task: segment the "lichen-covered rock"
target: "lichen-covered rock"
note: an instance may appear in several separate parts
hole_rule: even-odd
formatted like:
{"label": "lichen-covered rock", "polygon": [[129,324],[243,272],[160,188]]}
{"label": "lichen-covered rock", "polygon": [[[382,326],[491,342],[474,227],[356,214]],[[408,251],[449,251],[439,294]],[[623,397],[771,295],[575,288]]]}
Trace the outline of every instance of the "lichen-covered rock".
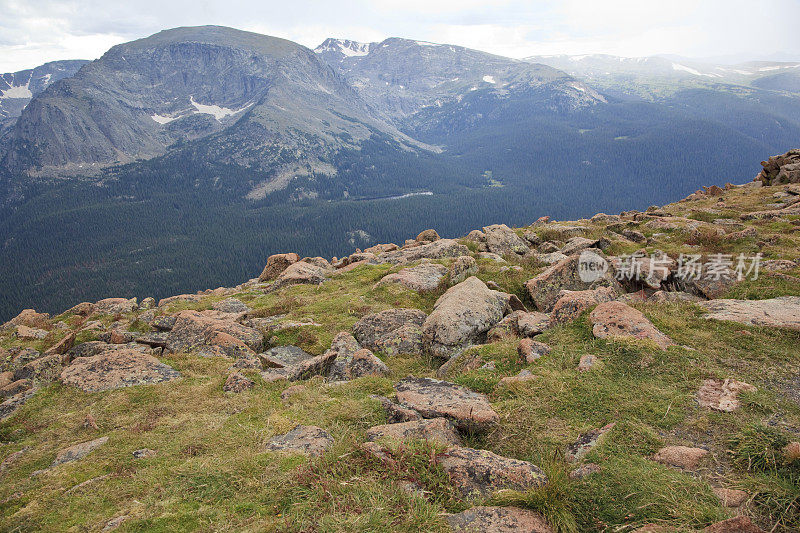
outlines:
{"label": "lichen-covered rock", "polygon": [[76,461],[85,457],[90,453],[107,442],[109,438],[104,436],[94,440],[80,443],[59,451],[50,468],[63,464]]}
{"label": "lichen-covered rock", "polygon": [[433,242],[382,254],[376,260],[381,263],[390,263],[394,264],[407,263],[417,261],[424,259],[438,259],[456,257],[464,255],[469,255],[469,249],[465,246],[452,239],[440,239]]}
{"label": "lichen-covered rock", "polygon": [[524,255],[531,252],[527,242],[519,236],[505,224],[497,224],[482,228],[485,236],[485,242],[489,252],[501,255]]}
{"label": "lichen-covered rock", "polygon": [[427,229],[418,234],[415,240],[417,242],[424,243],[428,243],[440,240],[440,235],[433,229]]}
{"label": "lichen-covered rock", "polygon": [[51,354],[35,359],[14,372],[14,376],[16,380],[29,380],[35,383],[46,383],[54,381],[58,379],[61,373],[66,358],[62,355],[58,354]]}
{"label": "lichen-covered rock", "polygon": [[426,351],[436,357],[448,358],[471,344],[483,341],[488,331],[502,320],[510,297],[503,293],[489,289],[482,281],[475,277],[471,277],[463,282],[451,288],[437,300],[433,311],[423,323],[423,344]]}
{"label": "lichen-covered rock", "polygon": [[674,344],[671,339],[662,333],[639,311],[621,302],[602,302],[590,313],[590,320],[593,325],[593,333],[595,337],[602,338],[619,337],[652,340],[660,349],[665,350]]}
{"label": "lichen-covered rock", "polygon": [[512,507],[488,507],[478,506],[459,513],[446,516],[446,521],[454,533],[554,533],[553,529],[549,526],[542,515],[529,510]]}
{"label": "lichen-covered rock", "polygon": [[529,364],[534,362],[538,359],[549,354],[551,350],[550,346],[544,343],[528,338],[524,338],[520,340],[518,347],[518,352],[523,364]]}
{"label": "lichen-covered rock", "polygon": [[714,487],[713,491],[715,495],[725,507],[736,508],[744,504],[750,497],[748,493],[742,490]]}
{"label": "lichen-covered rock", "polygon": [[296,253],[287,253],[283,254],[275,254],[269,257],[265,266],[258,278],[258,282],[263,282],[270,281],[274,279],[283,272],[291,265],[298,262],[300,259]]}
{"label": "lichen-covered rock", "polygon": [[230,298],[214,303],[212,309],[226,313],[232,313],[236,314],[249,312],[251,308],[241,301],[235,298]]}
{"label": "lichen-covered rock", "polygon": [[239,372],[232,372],[227,378],[223,388],[224,392],[240,393],[250,389],[256,384],[244,375]]}
{"label": "lichen-covered rock", "polygon": [[216,333],[223,333],[239,341],[255,352],[259,352],[263,345],[263,335],[257,330],[232,321],[215,318],[208,313],[188,310],[190,311],[182,311],[176,315],[176,320],[170,332],[166,345],[167,350],[174,353],[198,348],[204,345],[209,345],[209,340],[214,338]]}
{"label": "lichen-covered rock", "polygon": [[703,302],[699,304],[710,312],[704,318],[717,320],[738,322],[747,325],[773,327],[800,330],[800,297],[794,296],[786,296],[765,300],[726,300],[726,299]]}
{"label": "lichen-covered rock", "polygon": [[433,291],[438,288],[448,271],[447,267],[439,264],[427,262],[424,262],[419,265],[402,269],[396,273],[392,273],[385,276],[377,283],[377,286],[389,284],[398,284],[415,291]]}
{"label": "lichen-covered rock", "polygon": [[300,362],[279,368],[270,368],[264,371],[261,375],[264,380],[268,382],[272,382],[284,379],[290,381],[295,381],[310,378],[317,375],[324,376],[328,374],[336,359],[337,353],[330,350],[323,354],[300,361]]}
{"label": "lichen-covered rock", "polygon": [[49,322],[50,316],[46,313],[39,313],[32,309],[26,309],[10,320],[7,324],[18,326],[24,326],[37,329],[45,329],[49,327]]}
{"label": "lichen-covered rock", "polygon": [[450,283],[454,285],[459,283],[471,276],[474,276],[478,274],[479,268],[475,259],[470,256],[460,256],[450,265],[449,272],[449,277]]}
{"label": "lichen-covered rock", "polygon": [[400,354],[418,354],[422,352],[423,336],[422,327],[428,315],[417,309],[409,309],[397,308],[365,316],[354,325],[353,333],[360,346],[392,356]]}
{"label": "lichen-covered rock", "polygon": [[731,412],[737,409],[740,404],[738,397],[741,392],[752,392],[757,390],[754,386],[734,379],[706,379],[696,394],[697,403],[702,407],[724,412]]}
{"label": "lichen-covered rock", "polygon": [[144,384],[153,384],[173,380],[180,377],[180,373],[169,366],[159,361],[154,357],[134,348],[123,345],[116,347],[111,345],[106,349],[93,356],[75,358],[61,373],[60,378],[63,383],[77,387],[86,392],[96,392]]}
{"label": "lichen-covered rock", "polygon": [[611,287],[602,287],[592,290],[575,291],[565,290],[560,292],[557,300],[549,316],[550,326],[561,325],[566,324],[575,320],[585,311],[598,304],[614,300],[618,294],[615,288]]}
{"label": "lichen-covered rock", "polygon": [[426,418],[433,418],[444,417],[452,420],[459,429],[463,430],[486,431],[499,422],[499,416],[492,408],[485,395],[471,391],[464,387],[447,382],[428,378],[419,378],[409,377],[395,384],[398,402],[403,406],[414,410]]}
{"label": "lichen-covered rock", "polygon": [[[526,283],[526,288],[539,311],[550,312],[553,308],[563,290],[578,291],[590,290],[606,286],[615,288],[620,292],[621,287],[614,277],[613,269],[601,251],[588,250],[580,254],[573,255],[553,265]],[[605,265],[605,270],[591,273],[583,272],[587,265]]]}
{"label": "lichen-covered rock", "polygon": [[318,456],[323,454],[328,447],[333,446],[334,440],[329,433],[321,428],[314,426],[309,426],[299,425],[287,433],[270,438],[266,446],[267,451],[275,451],[297,453],[312,456]]}
{"label": "lichen-covered rock", "polygon": [[111,315],[128,313],[138,309],[137,299],[135,298],[128,299],[122,298],[106,298],[95,303],[95,312],[101,314],[107,314]]}
{"label": "lichen-covered rock", "polygon": [[702,530],[705,533],[766,533],[764,530],[752,523],[752,521],[747,516],[738,516],[711,525]]}
{"label": "lichen-covered rock", "polygon": [[569,445],[565,453],[566,460],[572,463],[580,461],[593,449],[600,444],[607,435],[614,427],[616,423],[610,423],[600,428],[592,430],[580,435],[576,441]]}
{"label": "lichen-covered rock", "polygon": [[396,404],[388,398],[384,396],[372,395],[371,398],[379,401],[387,416],[387,423],[392,424],[422,420],[422,416],[415,410]]}
{"label": "lichen-covered rock", "polygon": [[435,460],[449,475],[452,483],[457,492],[464,498],[481,498],[486,497],[497,491],[507,489],[522,491],[527,489],[544,485],[547,481],[547,477],[543,471],[535,465],[529,462],[500,456],[488,451],[462,447],[453,447]]}
{"label": "lichen-covered rock", "polygon": [[319,285],[327,280],[328,271],[313,264],[302,262],[296,262],[287,267],[275,280],[272,285],[273,289],[281,288],[287,286],[299,284],[308,284]]}
{"label": "lichen-covered rock", "polygon": [[367,430],[367,440],[374,441],[385,439],[391,439],[400,440],[413,439],[434,441],[447,446],[461,446],[462,442],[452,422],[445,418],[434,418],[375,426]]}

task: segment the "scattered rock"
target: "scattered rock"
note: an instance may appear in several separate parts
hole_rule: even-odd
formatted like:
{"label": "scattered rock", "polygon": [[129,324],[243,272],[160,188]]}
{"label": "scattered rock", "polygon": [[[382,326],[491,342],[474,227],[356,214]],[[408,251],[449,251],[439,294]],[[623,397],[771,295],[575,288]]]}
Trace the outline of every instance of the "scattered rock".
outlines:
{"label": "scattered rock", "polygon": [[762,326],[784,328],[796,330],[800,330],[800,297],[794,296],[785,296],[776,298],[764,300],[718,300],[703,302],[699,304],[710,312],[704,317],[710,319],[736,322],[753,326]]}
{"label": "scattered rock", "polygon": [[398,382],[394,387],[397,393],[398,402],[403,406],[417,411],[425,418],[445,417],[452,420],[461,431],[486,431],[499,422],[499,416],[492,408],[485,395],[471,391],[464,387],[447,382],[428,378],[419,378],[409,377]]}
{"label": "scattered rock", "polygon": [[57,343],[50,348],[45,351],[45,355],[52,355],[57,354],[59,355],[67,353],[73,346],[76,338],[76,332],[71,332],[66,335]]}
{"label": "scattered rock", "polygon": [[391,401],[390,399],[383,396],[373,395],[372,398],[379,401],[387,414],[387,422],[391,424],[421,420],[422,420],[422,416],[415,410],[401,406]]}
{"label": "scattered rock", "polygon": [[18,339],[23,340],[40,340],[45,338],[48,334],[47,330],[32,328],[27,326],[21,325],[17,325],[15,331],[15,335]]}
{"label": "scattered rock", "polygon": [[433,291],[437,289],[444,278],[448,271],[447,267],[439,264],[427,262],[424,262],[416,266],[405,268],[396,273],[389,274],[385,276],[379,281],[377,285],[396,283],[416,291]]}
{"label": "scattered rock", "polygon": [[487,497],[497,491],[507,489],[523,491],[530,488],[544,485],[547,481],[547,477],[542,470],[532,463],[500,456],[488,451],[462,447],[453,447],[435,460],[439,463],[449,475],[452,483],[457,492],[464,498]]}
{"label": "scattered rock", "polygon": [[428,317],[425,313],[416,309],[400,309],[392,309],[365,316],[354,325],[353,333],[359,344],[371,350],[380,352],[390,356],[395,356],[399,354],[418,354],[422,352],[423,340],[423,325]]}
{"label": "scattered rock", "polygon": [[36,391],[35,389],[28,389],[9,397],[0,404],[0,421],[4,420],[10,417],[34,395]]}
{"label": "scattered rock", "polygon": [[299,425],[285,434],[276,436],[270,439],[266,446],[267,451],[278,451],[293,452],[311,456],[318,456],[323,454],[326,449],[333,445],[334,441],[330,434],[321,428],[314,426],[309,426]]}
{"label": "scattered rock", "polygon": [[99,429],[95,417],[90,413],[85,416],[83,424],[84,429],[85,428],[90,428],[96,431],[100,430]]}
{"label": "scattered rock", "polygon": [[498,384],[500,386],[506,386],[528,382],[536,379],[536,376],[528,370],[523,369],[515,376],[510,376],[502,378]]}
{"label": "scattered rock", "polygon": [[737,409],[740,404],[738,397],[741,392],[752,392],[757,390],[755,387],[749,384],[732,379],[706,379],[703,383],[697,393],[696,398],[701,407],[724,412],[731,412]]}
{"label": "scattered rock", "polygon": [[596,239],[588,239],[581,236],[577,236],[569,239],[563,248],[561,249],[561,253],[568,257],[569,256],[583,251],[584,250],[597,247],[599,241]]}
{"label": "scattered rock", "polygon": [[379,262],[396,264],[413,262],[425,259],[432,259],[453,258],[465,255],[469,255],[469,249],[465,246],[452,239],[440,239],[430,243],[419,245],[415,247],[400,250],[383,254],[378,259]]}
{"label": "scattered rock", "polygon": [[595,355],[591,354],[585,354],[581,356],[577,369],[580,372],[585,372],[597,366],[599,362],[599,358]]}
{"label": "scattered rock", "polygon": [[283,379],[290,381],[295,381],[304,379],[308,379],[316,375],[328,375],[337,357],[337,352],[329,350],[323,354],[306,359],[296,363],[279,368],[271,368],[261,373],[262,378],[267,382],[272,382]]}
{"label": "scattered rock", "polygon": [[59,451],[50,468],[63,464],[79,460],[85,457],[90,453],[107,442],[109,437],[105,436],[94,440],[80,443]]}
{"label": "scattered rock", "polygon": [[157,455],[157,452],[154,450],[146,448],[142,448],[132,452],[133,457],[137,459],[146,459],[154,457]]}
{"label": "scattered rock", "polygon": [[29,380],[35,383],[48,383],[57,380],[62,370],[65,357],[62,355],[54,354],[35,359],[14,372],[14,376],[16,380]]}
{"label": "scattered rock", "polygon": [[787,462],[791,462],[800,460],[800,442],[794,441],[788,444],[782,449],[782,453],[784,457]]}
{"label": "scattered rock", "polygon": [[259,282],[264,282],[273,280],[286,270],[290,266],[298,262],[300,258],[296,253],[287,253],[285,254],[276,254],[269,257],[263,270],[258,279]]}
{"label": "scattered rock", "polygon": [[419,233],[414,241],[421,243],[428,243],[440,240],[440,236],[435,230],[431,229],[427,229]]}
{"label": "scattered rock", "polygon": [[472,508],[457,514],[446,515],[446,520],[451,529],[456,533],[554,533],[554,530],[550,527],[542,516],[535,512],[514,507],[481,507]]}
{"label": "scattered rock", "polygon": [[159,383],[179,378],[181,374],[169,366],[160,362],[154,357],[136,349],[135,347],[108,345],[108,348],[93,356],[76,358],[60,373],[60,380],[65,384],[74,386],[86,392],[96,392],[138,385]]}
{"label": "scattered rock", "polygon": [[438,299],[431,314],[425,321],[423,327],[423,346],[432,356],[448,358],[471,344],[485,340],[486,333],[503,318],[509,299],[508,295],[488,288],[482,281],[475,277],[470,278],[452,287]]}
{"label": "scattered rock", "polygon": [[39,313],[32,309],[25,309],[5,325],[23,326],[36,329],[45,329],[49,327],[49,322],[50,316],[46,313]]}
{"label": "scattered rock", "polygon": [[223,387],[224,392],[240,393],[250,389],[256,384],[244,375],[239,372],[232,372],[228,377]]}
{"label": "scattered rock", "polygon": [[[233,338],[257,353],[263,347],[263,335],[257,330],[250,328],[229,320],[220,319],[201,312],[188,310],[179,312],[176,316],[176,320],[170,332],[166,346],[167,351],[175,353],[215,344],[233,349],[240,344],[230,342]],[[217,335],[221,333],[226,336]]]}
{"label": "scattered rock", "polygon": [[283,368],[292,366],[309,359],[313,358],[314,356],[295,346],[290,345],[274,347],[259,355],[263,368]]}
{"label": "scattered rock", "polygon": [[482,228],[485,236],[485,241],[488,251],[500,255],[524,255],[530,252],[527,242],[517,235],[514,231],[504,224],[493,225]]}
{"label": "scattered rock", "polygon": [[767,186],[796,183],[800,182],[800,150],[795,149],[783,154],[769,157],[769,159],[761,163],[763,168],[756,178],[756,180],[761,181],[764,186]]}
{"label": "scattered rock", "polygon": [[576,441],[569,445],[565,453],[565,457],[568,462],[573,463],[581,461],[589,452],[599,444],[614,427],[616,423],[610,423],[598,429],[592,430],[586,433],[580,435]]}
{"label": "scattered rock", "polygon": [[601,287],[593,290],[574,291],[566,290],[561,291],[549,317],[551,326],[562,324],[566,324],[575,320],[585,311],[598,304],[606,302],[610,302],[616,298],[618,294],[617,290],[612,287]]}
{"label": "scattered rock", "polygon": [[570,472],[569,478],[573,480],[581,480],[589,476],[600,472],[602,470],[601,466],[594,463],[586,463],[586,464],[579,466]]}
{"label": "scattered rock", "polygon": [[544,343],[533,340],[529,338],[524,338],[520,340],[517,351],[523,363],[532,363],[538,359],[549,354],[551,350],[550,346]]}
{"label": "scattered rock", "polygon": [[470,256],[460,256],[454,260],[449,269],[449,277],[450,283],[454,285],[459,283],[471,276],[474,276],[478,274],[479,268],[475,259]]}
{"label": "scattered rock", "polygon": [[713,488],[714,493],[723,505],[723,506],[733,508],[739,507],[745,503],[749,498],[749,494],[746,492],[741,490],[724,488]]}
{"label": "scattered rock", "polygon": [[229,298],[224,300],[214,303],[212,309],[226,313],[233,313],[237,314],[250,312],[251,308],[241,301],[235,298]]}
{"label": "scattered rock", "polygon": [[165,316],[157,316],[153,318],[150,325],[154,328],[161,331],[171,331],[173,328],[177,320],[177,316],[171,315],[167,315]]}
{"label": "scattered rock", "polygon": [[287,267],[276,279],[270,288],[276,289],[291,285],[302,284],[310,284],[319,285],[327,280],[327,271],[324,269],[309,263],[301,262],[296,262]]}
{"label": "scattered rock", "polygon": [[122,298],[106,298],[95,303],[95,312],[102,314],[107,314],[112,315],[129,313],[137,309],[138,309],[137,299],[135,298],[128,299]]}
{"label": "scattered rock", "polygon": [[284,402],[289,399],[293,396],[300,394],[306,391],[307,386],[300,384],[288,387],[281,392],[281,398]]}
{"label": "scattered rock", "polygon": [[702,530],[704,533],[766,533],[765,531],[753,524],[751,520],[744,516],[737,516],[737,517],[729,519],[713,524]]}
{"label": "scattered rock", "polygon": [[127,515],[123,515],[116,517],[109,520],[101,531],[106,532],[116,529],[127,519]]}
{"label": "scattered rock", "polygon": [[461,446],[462,442],[451,421],[445,418],[434,418],[407,422],[381,425],[373,427],[367,430],[367,437],[371,442],[387,438],[398,440],[414,439],[434,441],[447,446]]}
{"label": "scattered rock", "polygon": [[686,292],[671,292],[661,290],[652,294],[649,298],[650,301],[662,303],[678,303],[676,302],[695,303],[704,301],[702,298]]}
{"label": "scattered rock", "polygon": [[590,320],[593,325],[593,335],[598,338],[625,337],[652,340],[660,349],[665,350],[674,344],[667,336],[662,333],[639,311],[621,302],[602,302],[590,313]]}
{"label": "scattered rock", "polygon": [[654,455],[653,460],[659,463],[680,468],[686,470],[693,471],[697,469],[701,461],[709,452],[703,449],[684,446],[668,446],[661,449]]}
{"label": "scattered rock", "polygon": [[[559,298],[562,290],[579,291],[594,289],[605,286],[615,287],[619,288],[619,283],[614,279],[612,269],[606,258],[598,251],[588,250],[580,254],[571,256],[549,267],[543,272],[526,283],[526,288],[539,311],[550,312]],[[589,264],[601,266],[605,265],[607,270],[589,275],[585,273],[581,274],[581,266]]]}

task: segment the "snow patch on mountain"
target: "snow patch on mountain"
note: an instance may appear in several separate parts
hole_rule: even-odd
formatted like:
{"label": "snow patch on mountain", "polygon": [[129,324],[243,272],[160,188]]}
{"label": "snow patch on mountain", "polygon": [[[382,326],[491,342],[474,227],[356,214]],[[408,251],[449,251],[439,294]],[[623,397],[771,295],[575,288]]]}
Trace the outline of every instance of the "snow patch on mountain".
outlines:
{"label": "snow patch on mountain", "polygon": [[206,105],[196,102],[192,96],[190,96],[190,103],[195,107],[196,113],[209,114],[213,116],[218,121],[226,117],[239,113],[252,105],[251,103],[238,110],[223,107],[216,105]]}
{"label": "snow patch on mountain", "polygon": [[11,86],[10,88],[0,92],[0,97],[5,99],[6,98],[25,98],[30,99],[33,95],[29,88],[29,84],[18,86]]}
{"label": "snow patch on mountain", "polygon": [[496,84],[497,83],[494,77],[490,75],[486,75],[484,76],[483,77],[483,81],[487,83],[494,84]]}

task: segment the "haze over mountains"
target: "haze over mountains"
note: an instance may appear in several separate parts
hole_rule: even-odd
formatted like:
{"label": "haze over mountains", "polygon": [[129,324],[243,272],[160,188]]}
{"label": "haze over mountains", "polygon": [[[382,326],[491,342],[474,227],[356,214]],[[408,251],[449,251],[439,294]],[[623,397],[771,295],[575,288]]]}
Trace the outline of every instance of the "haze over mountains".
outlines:
{"label": "haze over mountains", "polygon": [[509,59],[461,47],[394,38],[375,44],[329,38],[314,51],[289,41],[220,26],[169,29],[148,38],[116,46],[94,62],[58,62],[0,79],[0,187],[2,246],[0,316],[27,305],[52,311],[64,302],[101,296],[110,285],[133,296],[171,294],[251,275],[270,253],[290,249],[310,255],[334,255],[379,242],[388,242],[433,226],[446,235],[494,222],[522,224],[546,213],[563,219],[671,201],[723,176],[736,183],[753,178],[752,162],[792,148],[800,134],[800,66],[790,63],[762,63],[725,67],[658,58],[632,60],[603,56]]}

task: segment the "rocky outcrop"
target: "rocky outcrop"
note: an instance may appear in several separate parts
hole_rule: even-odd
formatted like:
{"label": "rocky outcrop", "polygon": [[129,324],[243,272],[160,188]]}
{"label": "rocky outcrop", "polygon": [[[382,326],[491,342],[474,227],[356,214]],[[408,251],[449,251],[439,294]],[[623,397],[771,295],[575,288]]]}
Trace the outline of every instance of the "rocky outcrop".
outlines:
{"label": "rocky outcrop", "polygon": [[[563,290],[577,291],[590,290],[605,286],[614,287],[620,289],[619,284],[614,278],[612,268],[600,251],[587,251],[582,254],[573,255],[553,265],[537,276],[526,283],[526,287],[538,310],[548,312],[552,310]],[[589,272],[581,273],[581,269],[588,268],[584,265],[605,265],[605,271]]]}
{"label": "rocky outcrop", "polygon": [[475,259],[469,256],[462,256],[455,259],[449,269],[449,282],[454,285],[460,283],[469,277],[477,275],[479,271],[479,268]]}
{"label": "rocky outcrop", "polygon": [[244,375],[239,372],[232,372],[228,377],[222,388],[225,392],[240,393],[250,389],[256,384]]}
{"label": "rocky outcrop", "polygon": [[451,288],[437,300],[433,311],[423,323],[423,344],[426,351],[435,357],[448,358],[457,353],[470,344],[482,342],[489,330],[503,318],[509,301],[509,295],[489,289],[482,281],[475,277],[471,277],[463,282]]}
{"label": "rocky outcrop", "polygon": [[265,266],[258,278],[259,283],[273,280],[286,270],[290,266],[300,260],[298,254],[294,253],[286,253],[284,254],[276,254],[269,257]]}
{"label": "rocky outcrop", "polygon": [[614,287],[601,287],[593,290],[574,291],[566,290],[561,291],[557,300],[553,307],[549,317],[550,325],[553,326],[566,324],[575,320],[585,311],[603,302],[609,302],[616,298],[618,293]]}
{"label": "rocky outcrop", "polygon": [[755,179],[762,182],[763,185],[769,186],[793,183],[800,183],[800,149],[795,149],[783,154],[770,157],[768,160],[761,163],[763,170],[757,175]]}
{"label": "rocky outcrop", "polygon": [[478,506],[459,513],[446,516],[446,521],[454,533],[555,533],[541,515],[532,511],[513,507],[490,507]]}
{"label": "rocky outcrop", "polygon": [[288,286],[300,284],[306,284],[319,285],[327,280],[328,271],[318,266],[304,262],[297,262],[288,266],[275,280],[270,287],[276,289]]}
{"label": "rocky outcrop", "polygon": [[452,239],[440,239],[430,243],[420,245],[391,252],[380,255],[377,259],[378,262],[396,264],[406,263],[428,259],[454,258],[469,254],[469,249],[465,246]]}
{"label": "rocky outcrop", "polygon": [[752,326],[762,326],[800,330],[800,297],[794,296],[785,296],[766,300],[718,300],[703,302],[699,304],[710,312],[704,317],[710,319],[736,322]]}
{"label": "rocky outcrop", "polygon": [[472,391],[464,387],[447,382],[428,378],[418,378],[410,377],[400,381],[394,386],[398,402],[404,407],[412,409],[426,418],[435,418],[444,417],[450,419],[460,430],[487,431],[499,422],[499,416],[492,408],[486,396]]}
{"label": "rocky outcrop", "polygon": [[674,344],[671,339],[662,333],[639,311],[621,302],[603,302],[595,308],[590,315],[590,320],[593,325],[593,334],[598,338],[609,338],[618,337],[640,339],[647,339],[653,341],[660,349],[665,350]]}
{"label": "rocky outcrop", "polygon": [[353,327],[353,333],[359,344],[364,347],[391,356],[402,354],[418,354],[422,352],[423,327],[428,315],[419,310],[398,308],[368,315],[359,320]]}
{"label": "rocky outcrop", "polygon": [[154,384],[173,380],[180,377],[180,373],[147,353],[147,349],[133,345],[109,345],[94,355],[76,358],[61,372],[60,379],[63,383],[76,387],[86,392],[96,392],[146,384]]}
{"label": "rocky outcrop", "polygon": [[701,461],[709,452],[705,449],[683,446],[668,446],[660,449],[653,457],[653,460],[659,463],[691,471],[697,470]]}

